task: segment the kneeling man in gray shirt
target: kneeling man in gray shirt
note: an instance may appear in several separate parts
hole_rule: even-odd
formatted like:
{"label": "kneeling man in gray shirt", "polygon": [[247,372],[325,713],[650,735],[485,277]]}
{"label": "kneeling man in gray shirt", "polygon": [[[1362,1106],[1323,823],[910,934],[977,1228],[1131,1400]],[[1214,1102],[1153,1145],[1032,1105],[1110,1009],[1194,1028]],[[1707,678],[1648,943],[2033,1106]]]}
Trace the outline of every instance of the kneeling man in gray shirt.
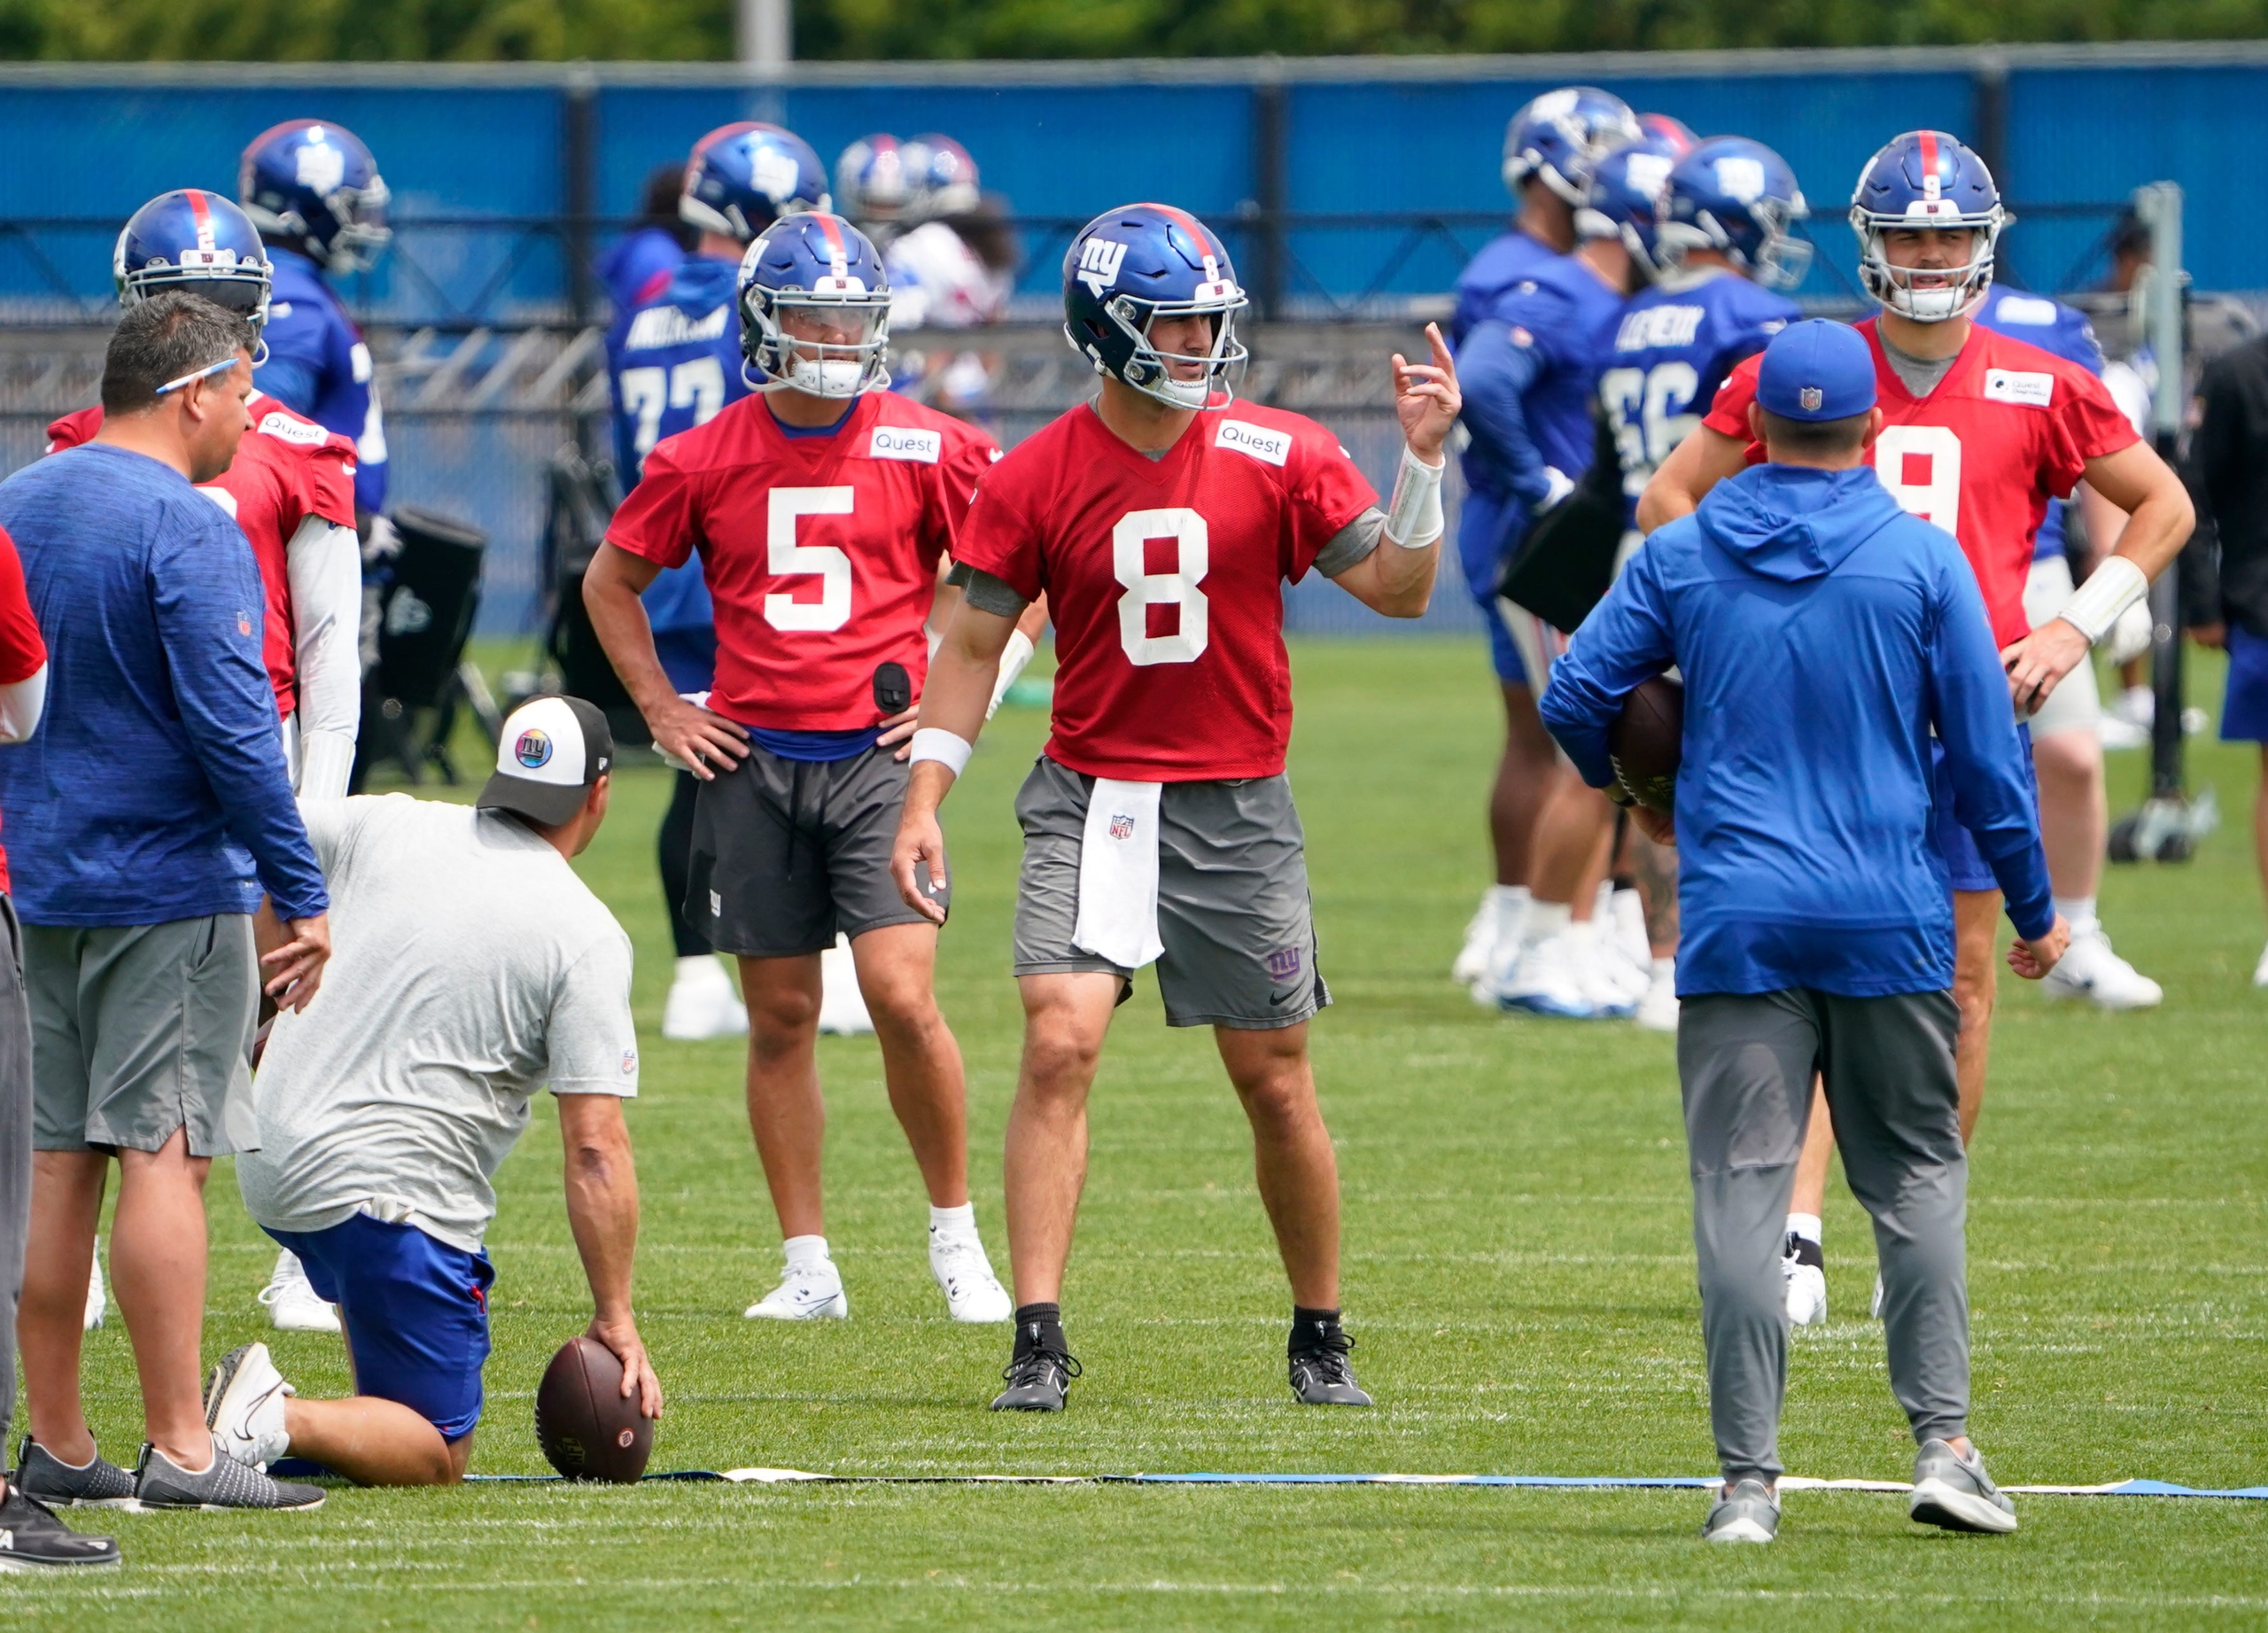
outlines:
{"label": "kneeling man in gray shirt", "polygon": [[369,1485],[442,1484],[462,1479],[480,1410],[492,1269],[482,1240],[496,1209],[493,1177],[528,1124],[533,1094],[547,1085],[556,1099],[565,1152],[567,1210],[596,1308],[588,1333],[618,1357],[646,1417],[659,1416],[663,1398],[634,1323],[630,1289],[640,1204],[621,1102],[636,1093],[638,1060],[630,1003],[632,947],[622,928],[568,865],[596,834],[607,810],[613,743],[602,712],[579,698],[539,697],[505,722],[495,772],[474,809],[392,795],[307,805],[304,816],[331,893],[335,953],[326,985],[302,1014],[279,1016],[253,1088],[260,1149],[239,1159],[238,1184],[254,1220],[301,1259],[318,1295],[338,1304],[358,1393],[345,1400],[296,1399],[260,1343],[236,1349],[217,1368],[206,1409],[219,1442],[240,1463],[259,1466],[291,1454]]}

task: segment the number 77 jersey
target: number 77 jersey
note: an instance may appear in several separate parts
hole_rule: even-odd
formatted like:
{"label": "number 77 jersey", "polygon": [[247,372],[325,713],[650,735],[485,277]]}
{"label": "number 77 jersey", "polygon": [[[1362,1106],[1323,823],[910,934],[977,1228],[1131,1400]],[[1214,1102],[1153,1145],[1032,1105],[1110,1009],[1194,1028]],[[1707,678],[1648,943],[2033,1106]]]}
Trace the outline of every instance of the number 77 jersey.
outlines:
{"label": "number 77 jersey", "polygon": [[1282,638],[1284,581],[1301,579],[1331,542],[1378,502],[1376,494],[1329,431],[1299,416],[1241,401],[1202,410],[1173,447],[1154,461],[1111,432],[1090,406],[1076,408],[1027,439],[986,473],[954,554],[956,561],[1002,579],[1029,602],[1047,594],[1058,657],[1049,757],[1076,773],[1142,782],[1192,782],[1274,776],[1283,771],[1293,716],[1288,658]]}

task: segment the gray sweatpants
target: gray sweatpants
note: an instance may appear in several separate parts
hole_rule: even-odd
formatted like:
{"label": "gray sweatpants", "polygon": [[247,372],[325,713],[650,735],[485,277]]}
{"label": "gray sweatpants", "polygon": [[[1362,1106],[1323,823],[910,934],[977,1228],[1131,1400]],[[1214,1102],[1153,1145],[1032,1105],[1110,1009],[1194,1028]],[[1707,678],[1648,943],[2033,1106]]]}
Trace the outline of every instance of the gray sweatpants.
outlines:
{"label": "gray sweatpants", "polygon": [[1966,1163],[1959,1131],[1954,1049],[1959,1015],[1950,993],[1935,991],[1861,999],[1793,988],[1759,995],[1700,994],[1681,1002],[1678,1054],[1689,1147],[1713,1427],[1725,1480],[1779,1477],[1777,1431],[1785,1388],[1788,1331],[1783,1262],[1787,1210],[1806,1124],[1814,1071],[1821,1075],[1849,1186],[1873,1219],[1884,1293],[1884,1315],[1891,1388],[1919,1442],[1964,1435],[1969,1393],[1964,1235]]}
{"label": "gray sweatpants", "polygon": [[0,1423],[11,1419],[16,1395],[16,1324],[24,1276],[32,1178],[33,1113],[31,1030],[22,968],[20,929],[7,895],[0,892]]}

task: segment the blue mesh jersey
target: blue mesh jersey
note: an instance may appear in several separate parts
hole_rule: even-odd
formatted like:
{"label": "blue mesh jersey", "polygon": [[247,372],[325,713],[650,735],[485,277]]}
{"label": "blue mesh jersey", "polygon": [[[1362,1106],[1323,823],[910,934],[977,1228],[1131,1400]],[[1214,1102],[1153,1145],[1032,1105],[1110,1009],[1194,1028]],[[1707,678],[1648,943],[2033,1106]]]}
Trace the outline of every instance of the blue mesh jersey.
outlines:
{"label": "blue mesh jersey", "polygon": [[[727,404],[746,396],[735,295],[736,260],[694,253],[665,275],[650,279],[644,292],[617,315],[606,340],[617,469],[626,491],[639,481],[646,457],[658,441],[704,424]],[[713,608],[698,557],[659,573],[643,597],[664,667],[680,693],[708,690],[713,678]]]}
{"label": "blue mesh jersey", "polygon": [[255,372],[255,385],[297,413],[356,443],[355,499],[359,509],[374,512],[384,509],[387,475],[387,449],[370,353],[360,332],[309,257],[270,243],[268,249],[274,271],[269,315],[263,332],[269,360]]}
{"label": "blue mesh jersey", "polygon": [[1487,315],[1489,308],[1515,285],[1565,256],[1516,228],[1486,244],[1460,273],[1456,285],[1456,303],[1446,331],[1453,349],[1461,344],[1475,324]]}
{"label": "blue mesh jersey", "polygon": [[1741,361],[1764,348],[1770,338],[1801,315],[1795,302],[1725,268],[1695,268],[1692,273],[1646,289],[1625,305],[1603,362],[1598,387],[1600,401],[1616,440],[1622,473],[1627,525],[1635,527],[1636,501],[1662,460],[1699,425],[1722,381]]}
{"label": "blue mesh jersey", "polygon": [[[2080,311],[2053,299],[1996,286],[1990,292],[1975,321],[1997,333],[2031,344],[2086,369],[2100,377],[2104,373],[2105,361],[2087,316]],[[2065,518],[2069,501],[2054,500],[2050,502],[2035,538],[2034,561],[2062,556],[2066,553]]]}

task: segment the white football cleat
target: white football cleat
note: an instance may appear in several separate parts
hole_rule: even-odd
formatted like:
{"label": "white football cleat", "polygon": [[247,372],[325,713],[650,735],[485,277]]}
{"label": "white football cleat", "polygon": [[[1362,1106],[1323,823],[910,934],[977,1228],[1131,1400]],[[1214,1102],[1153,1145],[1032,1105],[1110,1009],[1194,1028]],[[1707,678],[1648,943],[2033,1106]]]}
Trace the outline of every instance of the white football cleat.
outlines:
{"label": "white football cleat", "polygon": [[[1487,976],[1508,914],[1500,898],[1518,895],[1523,907],[1526,892],[1509,886],[1493,885],[1485,890],[1479,905],[1465,929],[1461,947],[1452,967],[1452,979],[1469,987]],[[1511,926],[1516,945],[1519,926],[1516,921]],[[1516,920],[1526,916],[1522,911],[1512,915]]]}
{"label": "white football cleat", "polygon": [[2114,951],[2098,920],[2073,928],[2068,951],[2040,983],[2043,995],[2051,999],[2087,999],[2102,1009],[2113,1012],[2156,1007],[2164,997],[2160,984],[2140,974]]}
{"label": "white football cleat", "polygon": [[2256,988],[2268,988],[2268,947],[2264,947],[2254,972],[2252,984]]}
{"label": "white football cleat", "polygon": [[1598,919],[1572,923],[1567,936],[1573,948],[1578,980],[1597,1019],[1628,1019],[1651,981],[1651,970],[1634,967]]}
{"label": "white football cleat", "polygon": [[1679,1004],[1675,989],[1675,961],[1674,958],[1651,960],[1651,976],[1647,991],[1639,1002],[1633,1017],[1643,1029],[1674,1034],[1678,1029]]}
{"label": "white football cleat", "polygon": [[1818,1262],[1820,1247],[1790,1233],[1783,1262],[1787,1318],[1792,1326],[1824,1325],[1828,1315],[1828,1299],[1822,1264]]}
{"label": "white football cleat", "polygon": [[944,1236],[932,1230],[928,1255],[933,1275],[945,1295],[952,1320],[975,1324],[1006,1323],[1014,1317],[1013,1301],[994,1273],[980,1239],[975,1234]]}
{"label": "white football cleat", "polygon": [[100,1257],[100,1244],[97,1237],[90,1264],[89,1282],[83,1313],[83,1330],[89,1332],[98,1330],[105,1325],[108,1301]]}
{"label": "white football cleat", "polygon": [[872,1035],[874,1027],[858,984],[854,959],[847,936],[838,935],[836,945],[821,953],[822,992],[818,1028],[822,1034],[841,1036]]}
{"label": "white football cleat", "polygon": [[831,1260],[804,1267],[790,1265],[784,1269],[778,1287],[744,1311],[744,1318],[792,1321],[847,1318],[850,1312],[839,1271]]}
{"label": "white football cleat", "polygon": [[341,1333],[342,1326],[336,1306],[322,1299],[314,1290],[297,1256],[287,1250],[280,1253],[268,1284],[258,1294],[258,1302],[268,1309],[273,1326],[276,1330]]}
{"label": "white football cleat", "polygon": [[284,1456],[289,1446],[284,1400],[296,1392],[275,1366],[266,1344],[255,1342],[232,1350],[215,1366],[207,1388],[205,1406],[206,1421],[219,1451],[246,1467],[259,1469]]}
{"label": "white football cleat", "polygon": [[1510,976],[1495,992],[1498,1006],[1557,1018],[1584,1020],[1598,1018],[1596,1006],[1586,987],[1574,937],[1565,930],[1523,947]]}
{"label": "white football cleat", "polygon": [[679,958],[664,1010],[662,1029],[664,1038],[676,1041],[699,1041],[745,1035],[748,1030],[747,1012],[734,988],[730,976],[716,957],[707,954]]}

